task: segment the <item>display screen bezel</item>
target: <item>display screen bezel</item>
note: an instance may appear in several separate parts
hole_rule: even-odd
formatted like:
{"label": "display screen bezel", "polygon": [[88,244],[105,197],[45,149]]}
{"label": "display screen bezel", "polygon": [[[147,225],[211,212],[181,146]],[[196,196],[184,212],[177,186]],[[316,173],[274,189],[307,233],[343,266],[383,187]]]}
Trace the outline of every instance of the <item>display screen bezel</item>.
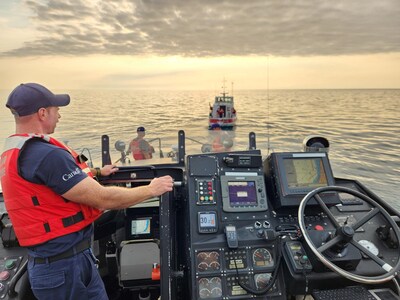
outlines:
{"label": "display screen bezel", "polygon": [[[132,219],[131,222],[131,227],[130,234],[133,236],[145,236],[151,234],[151,218],[144,218],[142,219]],[[135,223],[137,228],[138,224],[142,223],[145,222],[147,223],[147,227],[145,231],[135,231],[134,233],[134,225]]]}
{"label": "display screen bezel", "polygon": [[[198,212],[198,229],[199,233],[213,233],[218,231],[218,222],[217,215],[216,211],[201,211],[203,212]],[[204,217],[209,218],[212,214],[212,216],[210,219],[214,220],[214,224],[212,225],[204,225],[202,221],[203,216]]]}
{"label": "display screen bezel", "polygon": [[[284,152],[280,153],[275,152],[270,155],[268,159],[267,170],[267,181],[271,187],[275,190],[272,202],[273,206],[278,207],[283,207],[298,206],[305,195],[320,186],[334,186],[335,182],[330,163],[328,158],[328,154],[324,152]],[[326,183],[319,185],[300,186],[294,187],[289,185],[287,174],[288,172],[285,168],[288,160],[304,160],[307,159],[313,159],[319,162],[321,169],[325,174]],[[323,201],[328,205],[335,205],[340,203],[340,200],[336,192],[328,192],[320,194],[323,196]],[[312,198],[306,205],[317,205],[317,202]]]}
{"label": "display screen bezel", "polygon": [[[256,173],[238,174],[237,173],[231,174],[226,173],[226,174],[220,176],[221,186],[221,192],[223,208],[223,211],[228,212],[241,212],[264,211],[268,209],[267,198],[267,193],[265,187],[264,176]],[[246,190],[249,186],[254,194],[252,200],[247,202],[243,201],[234,201],[231,199],[230,188],[231,186],[231,190],[236,185],[242,185],[243,189],[241,192],[244,193],[250,191],[248,188],[246,192]],[[254,186],[249,185],[249,183],[254,184]],[[236,193],[241,190],[236,189]]]}
{"label": "display screen bezel", "polygon": [[[334,185],[335,181],[332,172],[326,153],[277,153],[276,156],[276,160],[278,171],[278,176],[277,180],[280,182],[280,186],[283,196],[294,195],[304,195],[318,187]],[[299,161],[318,161],[321,167],[320,171],[322,171],[326,180],[324,184],[314,185],[309,184],[308,186],[306,185],[296,187],[290,186],[287,174],[288,174],[287,165],[288,160],[292,162]]]}

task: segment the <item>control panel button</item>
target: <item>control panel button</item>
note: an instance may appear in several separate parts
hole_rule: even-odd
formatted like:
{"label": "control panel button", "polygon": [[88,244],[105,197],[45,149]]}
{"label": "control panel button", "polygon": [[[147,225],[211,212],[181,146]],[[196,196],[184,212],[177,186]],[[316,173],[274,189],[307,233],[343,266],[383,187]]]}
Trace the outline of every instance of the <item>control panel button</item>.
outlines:
{"label": "control panel button", "polygon": [[5,264],[5,268],[9,270],[13,269],[16,265],[15,260],[13,259],[8,259],[10,260],[6,260]]}
{"label": "control panel button", "polygon": [[0,279],[1,281],[5,281],[5,280],[9,279],[10,275],[10,272],[8,271],[4,271],[0,272]]}

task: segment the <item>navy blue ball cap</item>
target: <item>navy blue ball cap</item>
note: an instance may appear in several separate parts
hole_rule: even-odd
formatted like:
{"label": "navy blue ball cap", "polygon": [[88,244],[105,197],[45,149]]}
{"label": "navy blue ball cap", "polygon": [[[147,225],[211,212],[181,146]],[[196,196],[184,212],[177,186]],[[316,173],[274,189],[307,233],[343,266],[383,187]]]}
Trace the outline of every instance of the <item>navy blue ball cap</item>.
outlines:
{"label": "navy blue ball cap", "polygon": [[70,96],[66,94],[54,94],[49,90],[45,87],[39,84],[35,83],[24,83],[26,84],[21,84],[13,90],[9,96],[7,101],[6,106],[11,109],[13,113],[19,116],[26,116],[37,112],[41,108],[45,108],[53,106],[57,107],[66,106],[70,103]]}
{"label": "navy blue ball cap", "polygon": [[137,132],[145,132],[145,128],[142,126],[141,126],[137,128]]}

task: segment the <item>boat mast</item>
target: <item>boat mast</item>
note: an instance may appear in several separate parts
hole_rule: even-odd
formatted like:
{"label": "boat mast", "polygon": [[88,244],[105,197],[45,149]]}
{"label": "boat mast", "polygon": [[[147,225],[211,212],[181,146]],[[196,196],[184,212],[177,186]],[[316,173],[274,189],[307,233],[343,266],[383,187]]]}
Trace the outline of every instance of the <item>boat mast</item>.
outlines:
{"label": "boat mast", "polygon": [[227,95],[226,90],[226,80],[224,77],[223,82],[223,87],[222,85],[223,92],[222,93],[223,99],[225,102],[225,96]]}

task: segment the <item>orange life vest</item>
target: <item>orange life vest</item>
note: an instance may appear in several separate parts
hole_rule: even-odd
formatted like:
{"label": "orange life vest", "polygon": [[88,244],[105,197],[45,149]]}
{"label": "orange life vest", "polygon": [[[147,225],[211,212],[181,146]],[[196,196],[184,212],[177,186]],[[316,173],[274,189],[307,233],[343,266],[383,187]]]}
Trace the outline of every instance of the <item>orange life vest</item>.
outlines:
{"label": "orange life vest", "polygon": [[0,174],[5,204],[7,210],[15,231],[16,235],[21,246],[31,246],[43,243],[55,238],[78,231],[90,224],[102,214],[102,211],[86,205],[73,202],[65,199],[53,191],[47,186],[30,182],[20,176],[18,170],[18,157],[23,146],[30,138],[41,138],[45,141],[68,151],[74,158],[78,166],[91,177],[93,177],[87,164],[78,160],[78,154],[62,143],[53,138],[46,135],[30,134],[23,134],[19,135],[13,135],[6,139],[5,150],[1,155],[0,168]]}
{"label": "orange life vest", "polygon": [[141,160],[145,159],[145,158],[140,149],[139,144],[139,140],[137,139],[133,139],[130,145],[132,154],[134,159],[137,160]]}
{"label": "orange life vest", "polygon": [[[132,140],[130,144],[130,149],[135,160],[142,160],[146,159],[140,147],[140,143],[142,140],[136,138]],[[149,154],[150,158],[152,158],[152,154],[151,152],[147,153]]]}

